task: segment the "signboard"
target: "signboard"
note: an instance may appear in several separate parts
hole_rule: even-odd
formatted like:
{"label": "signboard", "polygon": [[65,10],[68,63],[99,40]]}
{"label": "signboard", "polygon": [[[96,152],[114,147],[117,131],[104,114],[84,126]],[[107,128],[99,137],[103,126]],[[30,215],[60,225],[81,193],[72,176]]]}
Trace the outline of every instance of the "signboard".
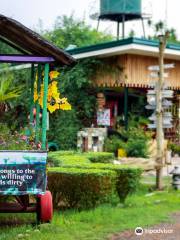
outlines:
{"label": "signboard", "polygon": [[[156,123],[152,123],[154,124],[148,124],[148,128],[151,129],[156,129],[157,127]],[[163,124],[163,128],[166,129],[171,128],[174,126],[171,124]]]}
{"label": "signboard", "polygon": [[[159,71],[160,70],[159,65],[151,65],[153,66],[149,66],[148,69],[150,71]],[[175,64],[173,63],[169,64],[164,64],[164,69],[171,69],[175,67]]]}
{"label": "signboard", "polygon": [[[162,90],[162,97],[167,98],[173,98],[173,93],[175,93],[171,90],[164,90],[166,89]],[[154,96],[155,97],[157,91],[155,90],[148,90],[147,92],[147,96]]]}
{"label": "signboard", "polygon": [[13,195],[36,194],[41,194],[45,193],[46,187],[46,166],[47,152],[35,151],[0,151],[0,194],[5,195]]}
{"label": "signboard", "polygon": [[[155,78],[159,78],[159,74],[156,72],[151,72],[150,75],[150,77]],[[168,78],[169,74],[170,73],[164,73],[164,78]]]}
{"label": "signboard", "polygon": [[[173,127],[172,122],[172,116],[171,112],[167,112],[167,108],[168,110],[172,105],[173,104],[171,100],[173,97],[174,92],[171,90],[167,89],[164,87],[163,86],[162,93],[162,100],[161,100],[163,112],[163,122],[162,120],[163,128],[166,129],[171,128]],[[156,98],[157,92],[156,87],[152,90],[148,90],[147,93],[147,103],[149,104],[144,107],[149,110],[154,110],[154,112],[149,118],[150,121],[152,121],[152,123],[148,125],[148,128],[152,129],[156,129],[157,128],[156,121],[157,123],[156,114]],[[166,66],[167,68],[172,66],[166,65]]]}
{"label": "signboard", "polygon": [[148,110],[155,110],[156,109],[156,105],[147,105],[144,107]]}
{"label": "signboard", "polygon": [[[163,115],[163,121],[167,121],[165,120],[169,121],[172,121],[173,119],[172,118],[172,114],[169,112],[164,112]],[[148,119],[152,121],[156,121],[156,117],[157,118],[154,112]]]}
{"label": "signboard", "polygon": [[105,109],[101,111],[98,111],[97,114],[97,125],[100,126],[110,126],[110,109]]}

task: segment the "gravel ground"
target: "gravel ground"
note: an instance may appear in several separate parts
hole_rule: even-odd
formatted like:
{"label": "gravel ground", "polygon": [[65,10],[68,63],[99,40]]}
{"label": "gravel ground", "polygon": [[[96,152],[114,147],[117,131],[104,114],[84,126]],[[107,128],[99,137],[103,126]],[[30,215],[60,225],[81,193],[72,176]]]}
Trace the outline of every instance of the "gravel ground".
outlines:
{"label": "gravel ground", "polygon": [[[172,215],[172,219],[173,223],[164,223],[157,225],[149,227],[143,229],[143,234],[138,236],[135,234],[135,230],[128,230],[112,236],[107,240],[180,240],[180,212],[177,213]],[[161,230],[161,234],[156,232],[160,232]],[[151,234],[150,232],[151,230]]]}

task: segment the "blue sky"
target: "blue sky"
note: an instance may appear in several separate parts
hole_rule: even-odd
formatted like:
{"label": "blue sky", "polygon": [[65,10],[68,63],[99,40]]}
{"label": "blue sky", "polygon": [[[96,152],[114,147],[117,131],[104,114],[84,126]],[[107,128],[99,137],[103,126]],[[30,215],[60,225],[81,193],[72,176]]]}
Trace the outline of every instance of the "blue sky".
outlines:
{"label": "blue sky", "polygon": [[[97,22],[89,19],[89,15],[97,10],[98,6],[99,0],[75,0],[77,1],[69,0],[13,0],[0,0],[0,13],[16,19],[31,28],[36,28],[39,19],[42,19],[45,28],[51,28],[53,24],[56,17],[64,14],[69,15],[73,12],[79,18],[85,17],[86,21],[94,27],[96,28]],[[180,16],[179,12],[180,6],[180,0],[143,0],[143,6],[146,6],[144,11],[152,14],[153,21],[163,20],[163,21],[167,18],[167,22],[169,27],[173,27],[177,29],[178,34],[180,37]],[[115,24],[110,22],[100,23],[100,30],[105,30],[115,32]],[[138,34],[141,34],[141,25],[136,22],[132,22],[127,24],[127,33],[131,29],[137,29]],[[166,1],[167,3],[167,15],[166,12]]]}

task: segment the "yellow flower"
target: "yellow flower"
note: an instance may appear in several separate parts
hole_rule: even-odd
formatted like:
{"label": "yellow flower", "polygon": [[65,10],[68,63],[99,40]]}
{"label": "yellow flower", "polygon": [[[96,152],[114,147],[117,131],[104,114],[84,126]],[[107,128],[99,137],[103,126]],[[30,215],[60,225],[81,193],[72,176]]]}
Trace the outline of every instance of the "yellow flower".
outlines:
{"label": "yellow flower", "polygon": [[47,107],[50,113],[52,113],[56,110],[59,109],[59,105],[60,104],[56,103],[53,105],[52,106],[49,102],[47,105]]}
{"label": "yellow flower", "polygon": [[41,84],[40,94],[39,101],[40,106],[43,108],[43,103],[44,89],[44,84]]}
{"label": "yellow flower", "polygon": [[[58,90],[57,83],[58,85],[57,81],[52,81],[48,86],[47,104],[47,109],[48,109],[50,113],[52,113],[58,109],[67,110],[71,110],[71,105],[68,103],[67,98],[64,98],[60,99],[60,93]],[[44,88],[44,84],[41,84],[41,87],[39,96],[38,97],[37,91],[37,87],[35,88],[34,97],[34,101],[38,101],[41,107],[43,108],[43,104]],[[55,71],[53,72],[56,72],[51,75],[54,79],[55,73],[57,77],[59,73]]]}
{"label": "yellow flower", "polygon": [[38,96],[37,91],[34,91],[34,101],[35,103],[38,99]]}
{"label": "yellow flower", "polygon": [[60,75],[60,73],[56,71],[51,71],[49,74],[50,79],[52,80],[56,78]]}
{"label": "yellow flower", "polygon": [[[35,81],[34,84],[34,101],[35,103],[38,99],[37,86],[37,81]],[[37,75],[36,74],[36,76],[37,76]]]}
{"label": "yellow flower", "polygon": [[71,110],[71,105],[68,103],[67,98],[64,98],[60,99],[59,105],[60,103],[59,108],[59,109],[66,110]]}

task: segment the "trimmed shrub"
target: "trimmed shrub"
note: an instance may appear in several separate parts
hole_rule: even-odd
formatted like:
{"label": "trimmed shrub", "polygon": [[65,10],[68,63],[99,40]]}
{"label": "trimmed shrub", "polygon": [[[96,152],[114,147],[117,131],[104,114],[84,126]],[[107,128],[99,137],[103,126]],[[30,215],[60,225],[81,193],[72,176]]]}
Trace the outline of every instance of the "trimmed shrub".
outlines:
{"label": "trimmed shrub", "polygon": [[86,155],[88,159],[93,163],[112,163],[112,162],[114,159],[114,155],[113,153],[105,152],[98,152],[96,153],[92,152],[88,152],[90,153],[85,153],[85,157]]}
{"label": "trimmed shrub", "polygon": [[[136,191],[139,185],[140,179],[142,173],[142,169],[135,167],[131,167],[119,165],[110,164],[93,163],[89,164],[78,164],[74,166],[67,165],[66,164],[65,169],[75,167],[76,169],[80,169],[89,171],[93,169],[102,170],[114,171],[116,174],[116,176],[114,184],[115,184],[117,193],[121,202],[125,202],[125,200],[129,194],[131,194]],[[51,168],[50,171],[58,171],[59,168]]]}
{"label": "trimmed shrub", "polygon": [[101,152],[93,153],[95,152],[84,153],[80,153],[72,151],[58,151],[56,152],[50,152],[48,155],[48,162],[49,166],[56,166],[54,167],[63,166],[70,165],[70,166],[79,164],[90,163],[90,161],[92,162],[107,163],[111,163],[114,158],[114,154],[112,153]]}
{"label": "trimmed shrub", "polygon": [[117,176],[116,187],[116,188],[119,198],[122,203],[124,203],[128,195],[134,193],[137,189],[139,187],[141,174],[142,174],[142,170],[137,168],[126,168],[122,169],[116,169]]}
{"label": "trimmed shrub", "polygon": [[55,168],[51,169],[48,173],[48,187],[52,194],[53,198],[54,207],[58,207],[59,205],[72,208],[82,209],[86,209],[94,207],[103,202],[108,202],[108,199],[111,197],[114,190],[114,185],[115,173],[114,171],[98,169],[88,169],[68,168],[64,168]]}
{"label": "trimmed shrub", "polygon": [[77,154],[76,152],[70,151],[56,151],[58,152],[54,152],[48,153],[48,165],[51,166],[57,167],[60,166],[71,165],[86,163],[90,163],[90,162],[85,155],[81,154]]}

